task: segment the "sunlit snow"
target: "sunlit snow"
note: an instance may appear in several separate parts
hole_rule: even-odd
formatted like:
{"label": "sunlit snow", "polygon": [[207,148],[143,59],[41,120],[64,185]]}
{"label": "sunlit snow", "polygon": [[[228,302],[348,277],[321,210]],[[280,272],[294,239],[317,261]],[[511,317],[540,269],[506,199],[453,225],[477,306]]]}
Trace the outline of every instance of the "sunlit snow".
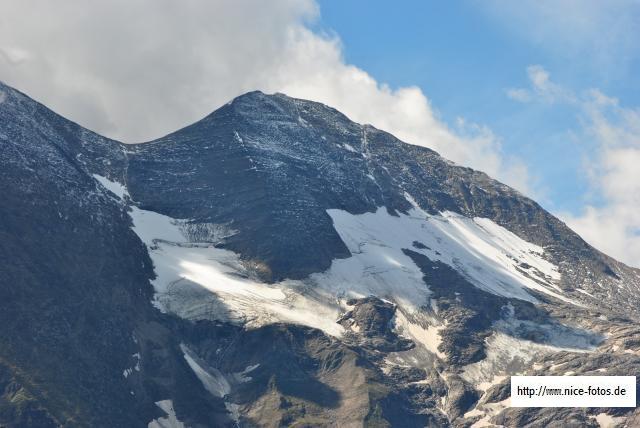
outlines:
{"label": "sunlit snow", "polygon": [[201,360],[185,345],[181,343],[180,347],[188,364],[205,389],[215,397],[222,398],[225,402],[225,406],[235,421],[239,423],[239,407],[237,404],[227,401],[227,396],[231,391],[234,385],[251,381],[253,379],[246,375],[259,367],[259,364],[248,366],[242,372],[226,374],[215,368],[209,366]]}
{"label": "sunlit snow", "polygon": [[172,400],[164,400],[156,402],[156,405],[166,413],[167,417],[155,419],[148,424],[148,428],[185,428],[184,423],[178,420],[174,409]]}
{"label": "sunlit snow", "polygon": [[[255,327],[275,322],[285,322],[306,325],[320,329],[333,336],[340,336],[345,329],[335,321],[347,308],[346,302],[348,298],[374,295],[398,304],[401,310],[394,320],[398,331],[420,343],[428,350],[442,358],[439,348],[441,326],[433,316],[433,304],[430,300],[431,294],[420,269],[402,250],[410,249],[447,264],[457,270],[476,286],[491,293],[536,302],[536,298],[526,290],[532,289],[569,302],[556,285],[560,277],[556,267],[543,258],[544,249],[529,243],[488,219],[471,219],[448,211],[435,216],[424,213],[407,194],[406,197],[415,204],[408,214],[390,215],[383,206],[375,212],[356,215],[340,210],[328,210],[336,230],[353,255],[347,259],[335,259],[328,270],[314,274],[303,280],[286,280],[273,284],[264,283],[249,272],[236,253],[215,247],[212,243],[190,242],[188,230],[191,226],[189,219],[176,219],[132,206],[130,210],[134,231],[146,245],[154,265],[156,277],[152,282],[156,292],[153,303],[160,309],[190,319],[215,319]],[[103,186],[121,197],[127,194],[126,188],[97,175]],[[422,244],[418,249],[413,243],[417,241]]]}
{"label": "sunlit snow", "polygon": [[[443,262],[460,272],[479,288],[501,296],[521,299],[536,303],[537,299],[525,290],[530,289],[544,293],[570,303],[574,303],[564,296],[556,283],[560,278],[557,268],[542,257],[544,251],[541,247],[527,242],[488,219],[480,218],[471,219],[451,212],[444,212],[437,216],[428,214],[416,206],[408,214],[390,215],[384,207],[379,208],[376,212],[354,215],[342,210],[328,210],[337,231],[355,258],[360,259],[367,268],[358,272],[344,272],[344,279],[357,290],[362,287],[358,278],[359,274],[372,272],[379,278],[386,277],[370,291],[377,295],[384,294],[390,285],[397,292],[398,288],[412,289],[419,293],[422,275],[410,258],[403,253],[401,249],[409,249],[426,255],[429,259]],[[330,270],[336,271],[336,265],[347,264],[351,266],[350,259],[335,261]],[[412,246],[416,240],[428,248],[420,249]],[[407,289],[403,291],[404,297],[410,297]],[[418,296],[413,294],[412,301]]]}
{"label": "sunlit snow", "polygon": [[245,272],[237,254],[227,250],[216,248],[212,245],[188,243],[180,228],[179,221],[160,214],[132,207],[131,215],[134,225],[134,230],[148,247],[157,277],[152,282],[157,293],[155,303],[160,309],[170,311],[186,318],[196,319],[206,317],[256,326],[274,322],[283,321],[316,327],[334,336],[340,335],[344,328],[335,322],[340,314],[340,309],[327,298],[310,298],[301,290],[306,286],[298,281],[285,281],[271,286],[251,277]]}
{"label": "sunlit snow", "polygon": [[118,198],[123,199],[125,195],[128,195],[128,192],[125,186],[117,182],[112,181],[105,177],[101,176],[97,174],[93,174],[94,179],[95,179],[106,189],[118,197]]}
{"label": "sunlit snow", "polygon": [[410,322],[402,312],[400,309],[395,313],[394,322],[396,331],[403,336],[423,345],[428,350],[432,353],[437,355],[440,359],[445,359],[445,356],[438,348],[443,340],[439,333],[444,329],[445,325],[429,325],[428,327],[424,327],[416,322]]}

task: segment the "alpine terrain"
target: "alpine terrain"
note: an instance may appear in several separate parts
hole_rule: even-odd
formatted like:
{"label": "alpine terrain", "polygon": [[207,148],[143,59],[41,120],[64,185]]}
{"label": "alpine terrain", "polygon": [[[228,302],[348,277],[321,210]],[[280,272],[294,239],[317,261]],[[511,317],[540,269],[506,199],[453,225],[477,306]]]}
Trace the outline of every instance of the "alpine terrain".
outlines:
{"label": "alpine terrain", "polygon": [[640,426],[640,411],[630,408],[509,408],[510,375],[634,375],[640,373],[640,272],[597,251],[535,202],[480,172],[453,164],[427,148],[406,144],[386,132],[353,122],[338,111],[316,102],[254,92],[238,97],[200,121],[152,142],[128,145],[102,137],[62,117],[14,89],[0,83],[0,426],[15,427],[467,427],[561,427]]}

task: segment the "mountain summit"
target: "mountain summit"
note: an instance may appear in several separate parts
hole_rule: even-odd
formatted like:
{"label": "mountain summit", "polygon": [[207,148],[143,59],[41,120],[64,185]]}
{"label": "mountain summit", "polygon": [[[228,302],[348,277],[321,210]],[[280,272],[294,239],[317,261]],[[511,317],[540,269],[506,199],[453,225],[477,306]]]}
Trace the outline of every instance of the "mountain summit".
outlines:
{"label": "mountain summit", "polygon": [[242,95],[200,121],[152,142],[127,145],[99,136],[59,116],[19,92],[0,83],[0,306],[0,426],[147,426],[151,427],[258,426],[554,426],[596,426],[599,414],[638,421],[633,409],[508,408],[510,374],[632,374],[640,369],[640,272],[598,252],[535,202],[478,171],[453,164],[427,148],[410,145],[372,126],[356,124],[336,110],[315,102],[255,92]]}

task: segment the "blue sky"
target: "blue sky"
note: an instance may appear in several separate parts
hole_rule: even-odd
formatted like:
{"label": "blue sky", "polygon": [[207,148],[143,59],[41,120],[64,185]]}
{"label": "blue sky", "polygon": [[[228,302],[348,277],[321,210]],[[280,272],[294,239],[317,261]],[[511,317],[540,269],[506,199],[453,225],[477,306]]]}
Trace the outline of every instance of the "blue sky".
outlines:
{"label": "blue sky", "polygon": [[[568,211],[578,215],[586,202],[600,204],[599,195],[589,191],[589,178],[583,164],[584,153],[594,149],[592,142],[580,135],[581,120],[578,113],[570,106],[545,103],[520,103],[507,96],[507,89],[527,86],[527,66],[541,64],[558,83],[575,91],[597,88],[610,96],[618,98],[623,105],[640,106],[640,57],[637,49],[620,50],[617,56],[596,61],[598,45],[588,46],[591,41],[585,38],[584,44],[559,39],[566,35],[562,30],[542,41],[513,28],[514,23],[503,22],[514,17],[501,15],[483,2],[469,1],[441,2],[406,1],[402,3],[358,0],[345,2],[321,0],[320,5],[321,19],[315,24],[317,31],[337,34],[342,42],[345,60],[365,70],[377,79],[393,87],[418,85],[431,100],[445,122],[452,123],[459,117],[489,126],[499,139],[506,154],[517,156],[525,162],[535,182],[536,192],[546,207],[555,211]],[[600,31],[613,21],[607,20],[603,23],[594,23],[594,32]],[[640,26],[635,34],[627,35],[640,38]],[[558,13],[566,13],[558,2]],[[536,25],[536,17],[532,17],[531,25]]]}

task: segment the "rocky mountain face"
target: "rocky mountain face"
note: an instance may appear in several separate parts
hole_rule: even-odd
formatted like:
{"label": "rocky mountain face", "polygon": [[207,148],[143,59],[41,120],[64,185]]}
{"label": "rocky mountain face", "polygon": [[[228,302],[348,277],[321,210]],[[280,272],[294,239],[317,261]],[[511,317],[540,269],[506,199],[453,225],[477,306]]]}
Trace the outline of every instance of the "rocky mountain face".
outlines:
{"label": "rocky mountain face", "polygon": [[338,111],[318,103],[256,92],[244,94],[200,121],[156,141],[130,146],[99,136],[59,116],[14,89],[0,86],[0,426],[146,426],[150,427],[357,426],[598,426],[604,419],[631,426],[640,416],[634,409],[544,409],[508,407],[510,374],[637,374],[640,370],[640,272],[597,251],[535,202],[482,173],[450,163],[429,149],[405,144],[386,132],[352,122]]}

